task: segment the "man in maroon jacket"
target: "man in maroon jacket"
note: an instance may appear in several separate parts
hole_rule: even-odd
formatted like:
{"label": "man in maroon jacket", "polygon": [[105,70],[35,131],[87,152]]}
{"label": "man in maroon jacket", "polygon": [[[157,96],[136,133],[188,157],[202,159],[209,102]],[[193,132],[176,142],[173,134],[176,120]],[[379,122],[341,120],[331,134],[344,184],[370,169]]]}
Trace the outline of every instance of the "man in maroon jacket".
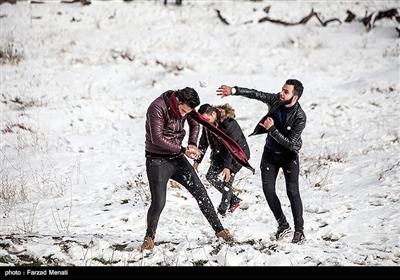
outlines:
{"label": "man in maroon jacket", "polygon": [[[151,250],[154,246],[154,240],[159,219],[166,202],[167,186],[169,180],[171,179],[179,183],[187,189],[193,196],[196,200],[203,214],[215,232],[217,237],[223,238],[228,243],[233,242],[233,238],[228,229],[224,229],[205,188],[194,169],[186,157],[193,159],[199,158],[201,152],[196,145],[198,139],[200,127],[199,123],[194,120],[190,113],[200,104],[198,93],[192,88],[186,86],[186,88],[174,91],[170,90],[163,93],[151,103],[147,111],[145,129],[146,127],[145,145],[146,165],[146,169],[151,195],[151,204],[148,210],[147,217],[147,227],[144,241],[141,247],[141,251],[146,250]],[[189,127],[188,144],[187,148],[181,145],[186,134],[184,126],[186,120]]]}

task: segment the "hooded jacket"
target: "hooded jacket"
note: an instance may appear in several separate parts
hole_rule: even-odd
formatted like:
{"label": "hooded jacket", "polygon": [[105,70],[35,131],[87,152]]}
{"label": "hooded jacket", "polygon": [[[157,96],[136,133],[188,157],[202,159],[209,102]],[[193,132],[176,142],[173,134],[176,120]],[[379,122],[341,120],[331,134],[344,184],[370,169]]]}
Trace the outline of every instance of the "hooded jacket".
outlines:
{"label": "hooded jacket", "polygon": [[[222,162],[224,168],[228,168],[234,173],[238,171],[241,167],[239,163],[235,160],[229,152],[227,148],[217,136],[203,126],[203,128],[198,147],[203,153],[202,157],[196,160],[199,164],[203,159],[209,146],[211,150],[211,156],[212,161]],[[250,150],[246,139],[239,125],[236,120],[230,117],[225,117],[221,120],[221,112],[218,110],[217,117],[218,128],[235,141],[242,149],[248,160],[250,157]]]}
{"label": "hooded jacket", "polygon": [[182,145],[183,140],[186,134],[184,129],[185,121],[187,121],[189,128],[188,143],[196,146],[200,129],[200,125],[188,114],[180,120],[176,118],[169,107],[169,99],[173,91],[170,90],[163,93],[150,104],[147,111],[146,116],[145,131],[146,129],[145,140],[145,149],[146,153],[167,157],[171,156],[172,157],[184,153],[185,149]]}
{"label": "hooded jacket", "polygon": [[298,102],[295,103],[293,110],[288,113],[283,131],[279,131],[274,125],[268,130],[258,124],[263,123],[267,117],[271,115],[279,106],[279,93],[269,93],[247,88],[236,87],[236,93],[232,96],[241,96],[260,101],[268,105],[268,112],[257,124],[253,132],[249,136],[257,135],[267,133],[277,141],[277,142],[293,152],[298,153],[302,146],[302,141],[301,134],[306,125],[306,115]]}

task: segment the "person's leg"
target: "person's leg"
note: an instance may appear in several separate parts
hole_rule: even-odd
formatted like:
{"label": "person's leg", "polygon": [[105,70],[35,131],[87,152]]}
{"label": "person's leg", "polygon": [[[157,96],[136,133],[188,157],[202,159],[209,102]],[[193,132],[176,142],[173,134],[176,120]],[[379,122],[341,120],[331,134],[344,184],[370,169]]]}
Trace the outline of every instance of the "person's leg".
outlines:
{"label": "person's leg", "polygon": [[263,191],[266,198],[267,202],[277,221],[279,226],[282,225],[287,224],[286,218],[282,210],[280,201],[276,193],[276,181],[280,166],[279,165],[279,161],[276,155],[272,154],[267,148],[265,148],[262,157],[260,166],[261,172],[261,176]]}
{"label": "person's leg", "polygon": [[223,170],[223,162],[213,161],[210,166],[207,172],[206,177],[207,181],[213,186],[222,194],[221,201],[218,207],[218,212],[223,215],[226,213],[227,209],[241,201],[232,191],[232,187],[235,175],[234,173],[231,174],[231,178],[229,182],[225,182],[225,181],[220,179],[219,176]]}
{"label": "person's leg", "polygon": [[218,207],[218,212],[223,215],[224,215],[229,208],[230,208],[231,200],[233,196],[232,185],[233,179],[234,181],[234,176],[231,175],[231,177],[229,181],[228,182],[222,181],[223,190],[222,193],[221,201]]}
{"label": "person's leg", "polygon": [[193,167],[185,157],[181,157],[174,161],[176,165],[175,167],[175,171],[171,178],[186,188],[189,192],[196,200],[198,204],[201,211],[209,223],[216,233],[220,232],[224,229],[220,220],[209,197],[206,189],[195,171]]}
{"label": "person's leg", "polygon": [[205,177],[207,181],[221,193],[223,192],[223,181],[221,181],[218,177],[219,175],[222,171],[223,170],[221,165],[215,162],[211,162],[211,163]]}
{"label": "person's leg", "polygon": [[242,201],[233,191],[233,183],[238,173],[242,168],[242,166],[238,163],[236,162],[233,166],[232,170],[231,171],[231,183],[232,195],[230,201],[229,211],[231,211],[237,208],[238,207],[237,204],[238,204]]}
{"label": "person's leg", "polygon": [[295,231],[303,231],[304,222],[303,217],[303,206],[300,194],[299,187],[299,164],[298,157],[296,154],[295,156],[286,158],[283,168],[286,184],[286,189],[287,193],[291,206],[294,222]]}
{"label": "person's leg", "polygon": [[[209,183],[214,187],[222,194],[221,201],[218,207],[218,212],[222,215],[224,215],[229,206],[229,200],[225,202],[226,198],[227,200],[227,195],[226,182],[220,178],[219,177],[223,169],[223,166],[221,162],[217,161],[213,160],[215,161],[212,161],[206,174],[206,178]],[[228,191],[229,193],[229,188]]]}
{"label": "person's leg", "polygon": [[151,203],[147,213],[147,223],[146,236],[150,237],[154,240],[159,219],[159,218],[163,209],[165,205],[166,201],[167,184],[169,179],[173,172],[174,168],[172,164],[168,160],[160,159],[146,159],[146,170],[149,183],[150,190],[151,196]]}

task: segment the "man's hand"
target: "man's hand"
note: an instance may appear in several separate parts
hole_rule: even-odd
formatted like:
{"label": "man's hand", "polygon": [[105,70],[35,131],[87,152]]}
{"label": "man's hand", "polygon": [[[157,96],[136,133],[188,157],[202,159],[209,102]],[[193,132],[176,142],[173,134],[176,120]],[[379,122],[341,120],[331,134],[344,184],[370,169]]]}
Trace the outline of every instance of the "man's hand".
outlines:
{"label": "man's hand", "polygon": [[230,169],[228,168],[224,168],[222,172],[224,174],[225,182],[228,182],[230,180],[231,174]]}
{"label": "man's hand", "polygon": [[198,169],[199,163],[195,161],[193,164],[193,168],[194,168],[197,173],[198,171]]}
{"label": "man's hand", "polygon": [[264,128],[268,130],[270,127],[274,125],[274,121],[271,117],[267,117],[264,122],[265,123],[260,123],[258,124],[264,127]]}
{"label": "man's hand", "polygon": [[198,149],[195,145],[188,145],[188,147],[186,149],[185,154],[188,158],[195,159],[199,158],[202,154],[202,151]]}
{"label": "man's hand", "polygon": [[231,87],[226,85],[224,85],[220,86],[217,90],[217,95],[220,96],[221,96],[221,98],[227,97],[227,96],[231,95],[232,91],[232,88]]}

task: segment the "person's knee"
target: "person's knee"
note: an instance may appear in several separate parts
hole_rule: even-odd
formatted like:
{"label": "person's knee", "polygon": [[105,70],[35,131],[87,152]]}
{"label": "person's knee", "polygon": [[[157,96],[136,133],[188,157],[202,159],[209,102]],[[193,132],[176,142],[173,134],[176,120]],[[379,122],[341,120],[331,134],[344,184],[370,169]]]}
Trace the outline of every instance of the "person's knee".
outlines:
{"label": "person's knee", "polygon": [[161,213],[163,210],[166,204],[166,200],[160,200],[156,201],[153,205],[153,211],[157,213]]}
{"label": "person's knee", "polygon": [[275,185],[268,182],[263,181],[263,191],[266,197],[271,197],[271,198],[275,196],[276,196],[276,194]]}
{"label": "person's knee", "polygon": [[300,193],[298,188],[294,187],[290,188],[288,188],[287,193],[287,197],[288,195],[289,199],[293,199],[298,198],[300,197]]}

